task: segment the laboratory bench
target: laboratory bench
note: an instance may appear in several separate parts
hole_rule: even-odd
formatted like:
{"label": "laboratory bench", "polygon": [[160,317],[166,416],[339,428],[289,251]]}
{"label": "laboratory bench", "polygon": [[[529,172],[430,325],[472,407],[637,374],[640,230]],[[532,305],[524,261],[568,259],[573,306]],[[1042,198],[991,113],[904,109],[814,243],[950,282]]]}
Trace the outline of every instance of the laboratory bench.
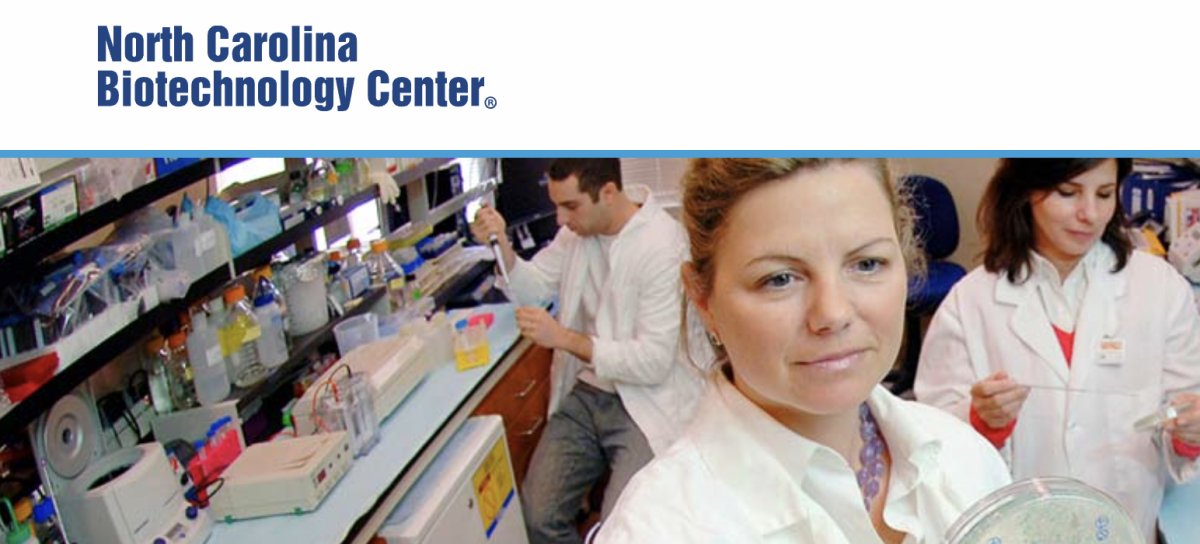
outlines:
{"label": "laboratory bench", "polygon": [[369,453],[356,461],[317,509],[309,513],[216,523],[209,542],[225,544],[271,542],[368,543],[425,470],[469,416],[484,414],[501,414],[518,484],[544,426],[549,390],[549,367],[551,352],[519,336],[512,304],[494,304],[456,312],[494,313],[495,320],[488,331],[490,361],[487,365],[459,372],[452,360],[440,363],[380,425],[380,440]]}

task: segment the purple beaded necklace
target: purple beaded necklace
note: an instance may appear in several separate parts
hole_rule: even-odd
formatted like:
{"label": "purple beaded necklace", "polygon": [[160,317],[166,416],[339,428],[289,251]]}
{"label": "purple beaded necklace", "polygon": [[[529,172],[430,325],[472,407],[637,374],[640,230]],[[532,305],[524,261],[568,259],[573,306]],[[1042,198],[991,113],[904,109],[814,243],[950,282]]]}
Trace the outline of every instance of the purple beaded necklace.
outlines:
{"label": "purple beaded necklace", "polygon": [[880,490],[880,479],[884,471],[883,454],[885,445],[876,421],[866,403],[860,404],[859,415],[860,426],[859,432],[864,444],[858,456],[862,467],[856,471],[857,481],[861,491],[865,508],[869,512],[871,508],[871,502]]}

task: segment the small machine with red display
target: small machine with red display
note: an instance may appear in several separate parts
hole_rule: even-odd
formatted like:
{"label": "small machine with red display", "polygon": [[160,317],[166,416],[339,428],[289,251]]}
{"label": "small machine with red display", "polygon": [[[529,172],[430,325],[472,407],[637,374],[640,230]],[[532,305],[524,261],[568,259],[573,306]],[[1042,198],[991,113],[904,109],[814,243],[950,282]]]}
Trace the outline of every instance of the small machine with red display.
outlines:
{"label": "small machine with red display", "polygon": [[234,520],[282,514],[298,514],[316,509],[349,468],[353,455],[345,431],[291,438],[249,446],[222,474],[223,484],[220,490],[212,494],[210,512],[215,519],[230,522]]}

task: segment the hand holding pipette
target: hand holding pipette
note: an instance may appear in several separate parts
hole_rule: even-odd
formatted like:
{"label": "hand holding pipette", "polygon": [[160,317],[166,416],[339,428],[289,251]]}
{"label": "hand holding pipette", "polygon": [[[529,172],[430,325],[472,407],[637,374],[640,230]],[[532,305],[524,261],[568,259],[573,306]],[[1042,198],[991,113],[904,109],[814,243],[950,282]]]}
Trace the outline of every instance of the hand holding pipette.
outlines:
{"label": "hand holding pipette", "polygon": [[510,296],[514,297],[513,303],[521,306],[512,287],[508,270],[515,259],[515,255],[510,246],[505,232],[506,228],[506,223],[502,215],[493,208],[485,204],[476,213],[475,218],[470,227],[473,237],[481,243],[486,240],[495,256],[501,276]]}
{"label": "hand holding pipette", "polygon": [[972,406],[979,417],[990,427],[997,429],[1002,429],[1017,418],[1025,400],[1029,393],[1029,388],[1022,385],[1011,379],[1005,371],[999,371],[973,384],[971,388]]}

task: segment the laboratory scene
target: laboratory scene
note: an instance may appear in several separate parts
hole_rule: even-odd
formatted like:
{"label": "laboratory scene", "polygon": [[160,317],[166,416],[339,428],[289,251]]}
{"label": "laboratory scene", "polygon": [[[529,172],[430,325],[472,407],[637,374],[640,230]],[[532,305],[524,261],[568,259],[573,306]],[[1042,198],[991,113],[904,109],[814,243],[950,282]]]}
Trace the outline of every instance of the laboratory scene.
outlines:
{"label": "laboratory scene", "polygon": [[0,158],[0,533],[4,544],[684,544],[1200,544],[1200,289],[1200,158],[909,158]]}

